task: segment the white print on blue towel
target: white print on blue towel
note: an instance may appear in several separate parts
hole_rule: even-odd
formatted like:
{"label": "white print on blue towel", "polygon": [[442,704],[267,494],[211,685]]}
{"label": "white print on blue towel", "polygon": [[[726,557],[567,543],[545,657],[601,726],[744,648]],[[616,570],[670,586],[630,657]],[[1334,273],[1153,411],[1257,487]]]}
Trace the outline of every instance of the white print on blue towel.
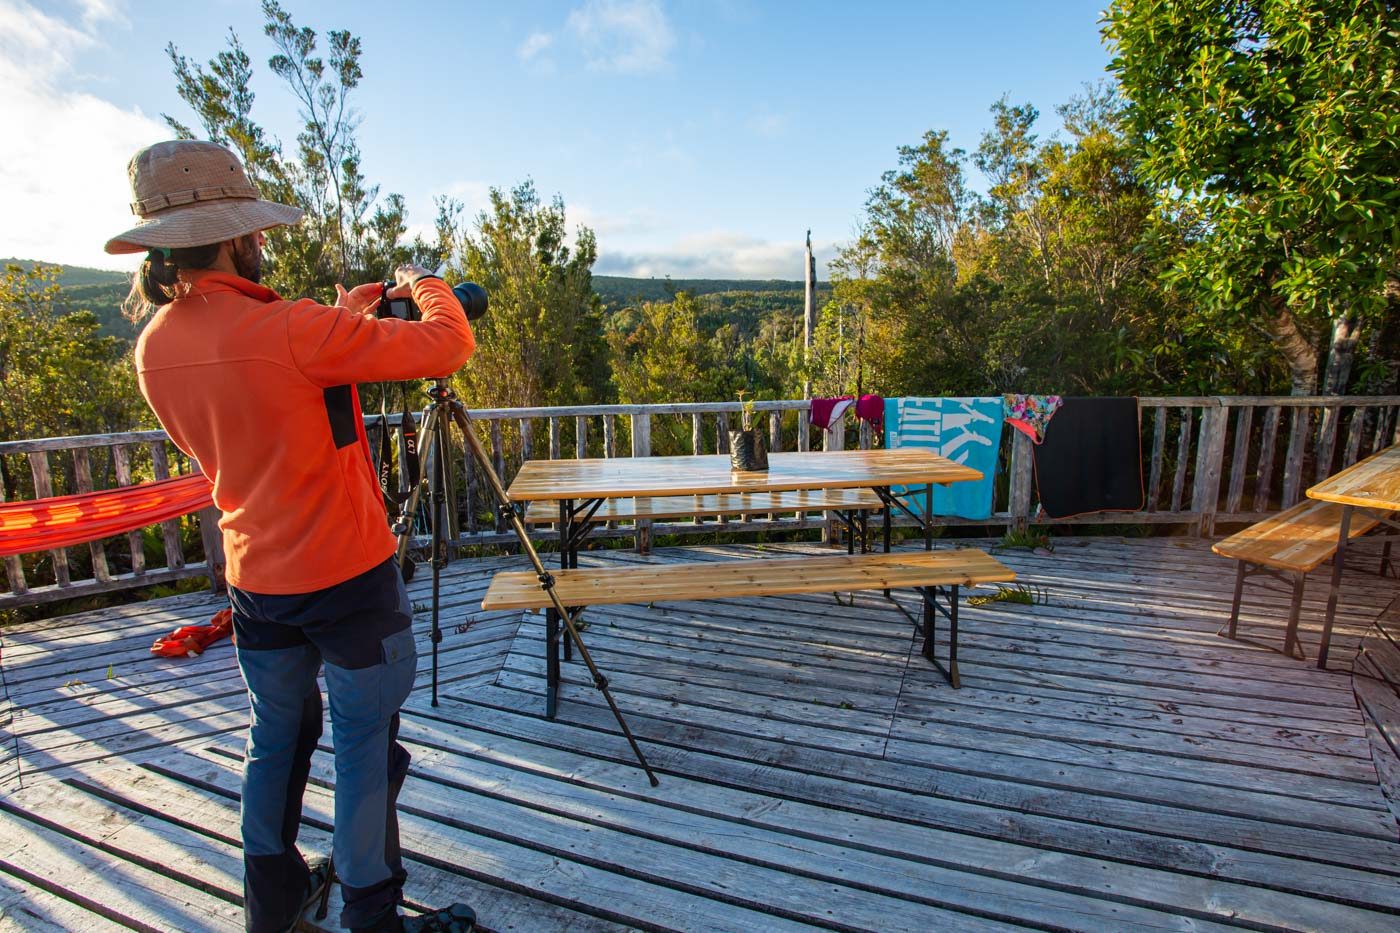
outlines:
{"label": "white print on blue towel", "polygon": [[984,434],[977,432],[973,426],[979,423],[991,423],[994,419],[974,409],[974,399],[947,398],[938,400],[901,399],[899,403],[899,420],[892,447],[913,447],[932,448],[939,454],[958,463],[965,463],[971,452],[969,445],[991,446],[994,442]]}

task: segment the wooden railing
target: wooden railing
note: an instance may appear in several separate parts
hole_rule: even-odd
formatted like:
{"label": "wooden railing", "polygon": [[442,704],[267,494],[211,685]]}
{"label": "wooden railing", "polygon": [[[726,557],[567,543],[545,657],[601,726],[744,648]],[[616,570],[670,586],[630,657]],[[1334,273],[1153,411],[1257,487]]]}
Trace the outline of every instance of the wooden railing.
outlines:
{"label": "wooden railing", "polygon": [[[1400,396],[1354,397],[1149,397],[1139,398],[1145,501],[1142,511],[1098,514],[1073,520],[1075,524],[1176,524],[1195,534],[1212,535],[1219,524],[1252,522],[1297,502],[1308,485],[1400,439]],[[474,426],[507,484],[525,460],[728,452],[727,430],[739,425],[741,406],[735,402],[658,405],[618,405],[473,411]],[[163,523],[157,542],[137,532],[82,547],[5,560],[9,592],[0,595],[0,609],[202,576],[218,580],[223,559],[213,513]],[[7,486],[26,498],[113,487],[197,469],[158,431],[0,442]],[[1071,524],[1041,517],[1034,484],[1032,444],[1021,432],[1004,431],[991,520],[948,520],[948,524],[1015,528]],[[829,433],[808,426],[806,400],[757,402],[756,425],[766,428],[770,450],[831,450],[879,445],[868,426],[849,417]],[[478,469],[458,446],[454,454],[454,541],[462,547],[508,546],[514,539],[494,511]],[[636,537],[643,546],[653,535],[832,528],[821,514],[771,516],[755,514],[725,521],[698,519],[639,527],[610,525],[598,535]],[[372,450],[378,450],[379,418],[367,418]],[[164,566],[149,566],[147,551],[164,555]],[[398,451],[403,440],[395,419],[389,420]]]}

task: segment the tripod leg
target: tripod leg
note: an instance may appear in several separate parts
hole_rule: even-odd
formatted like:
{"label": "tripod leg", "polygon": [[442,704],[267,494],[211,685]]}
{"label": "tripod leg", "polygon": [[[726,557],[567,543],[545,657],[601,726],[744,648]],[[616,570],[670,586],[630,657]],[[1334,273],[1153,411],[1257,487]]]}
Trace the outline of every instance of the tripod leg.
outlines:
{"label": "tripod leg", "polygon": [[448,548],[446,538],[448,522],[446,514],[448,489],[447,484],[450,472],[445,431],[437,430],[433,432],[431,452],[433,459],[430,477],[432,593],[431,632],[432,662],[432,685],[431,706],[438,707],[439,667],[439,646],[442,640],[440,621],[440,595],[441,573],[446,561]]}
{"label": "tripod leg", "polygon": [[605,699],[623,734],[653,787],[659,783],[608,688],[607,680],[598,669],[577,630],[573,616],[563,604],[554,587],[554,579],[545,568],[528,534],[518,510],[514,507],[489,458],[472,428],[465,407],[454,399],[451,410],[453,418],[463,432],[465,442],[482,471],[504,515],[508,518],[522,550],[529,560],[565,630],[566,635],[576,647],[581,658],[593,678],[594,685]]}

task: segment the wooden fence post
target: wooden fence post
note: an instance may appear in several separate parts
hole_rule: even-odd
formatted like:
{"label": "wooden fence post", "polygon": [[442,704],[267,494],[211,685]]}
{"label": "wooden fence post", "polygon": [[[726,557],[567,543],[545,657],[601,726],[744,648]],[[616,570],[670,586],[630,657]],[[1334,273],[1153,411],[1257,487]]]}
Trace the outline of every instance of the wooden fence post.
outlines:
{"label": "wooden fence post", "polygon": [[1311,408],[1303,406],[1292,407],[1290,414],[1290,431],[1284,470],[1283,497],[1281,507],[1286,510],[1299,502],[1303,472],[1303,466],[1309,432]]}
{"label": "wooden fence post", "polygon": [[[226,561],[221,532],[218,524],[222,516],[221,510],[216,506],[211,506],[196,513],[205,558],[206,568],[212,593],[222,593],[226,587],[225,571]],[[202,469],[197,461],[191,461],[191,470],[195,473],[202,473]]]}
{"label": "wooden fence post", "polygon": [[1203,408],[1198,437],[1191,509],[1199,515],[1192,527],[1195,536],[1213,534],[1215,517],[1217,512],[1229,410],[1217,398],[1215,406]]}
{"label": "wooden fence post", "polygon": [[[632,457],[645,457],[651,455],[651,434],[650,413],[638,413],[630,415],[632,452]],[[636,523],[636,548],[639,553],[646,554],[651,551],[651,521],[638,519]]]}
{"label": "wooden fence post", "polygon": [[1026,532],[1030,522],[1031,502],[1033,482],[1033,450],[1031,440],[1022,431],[1012,431],[1009,471],[1009,499],[1008,506],[1012,530],[1022,533]]}

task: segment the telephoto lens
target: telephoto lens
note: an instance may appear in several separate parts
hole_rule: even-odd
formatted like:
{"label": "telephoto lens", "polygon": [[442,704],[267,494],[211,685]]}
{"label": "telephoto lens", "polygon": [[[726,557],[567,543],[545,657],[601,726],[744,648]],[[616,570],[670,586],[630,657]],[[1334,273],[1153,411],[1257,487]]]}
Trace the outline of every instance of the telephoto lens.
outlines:
{"label": "telephoto lens", "polygon": [[474,321],[486,314],[488,308],[489,300],[486,290],[478,284],[470,282],[463,282],[453,287],[453,291],[463,308],[465,315],[469,321]]}

